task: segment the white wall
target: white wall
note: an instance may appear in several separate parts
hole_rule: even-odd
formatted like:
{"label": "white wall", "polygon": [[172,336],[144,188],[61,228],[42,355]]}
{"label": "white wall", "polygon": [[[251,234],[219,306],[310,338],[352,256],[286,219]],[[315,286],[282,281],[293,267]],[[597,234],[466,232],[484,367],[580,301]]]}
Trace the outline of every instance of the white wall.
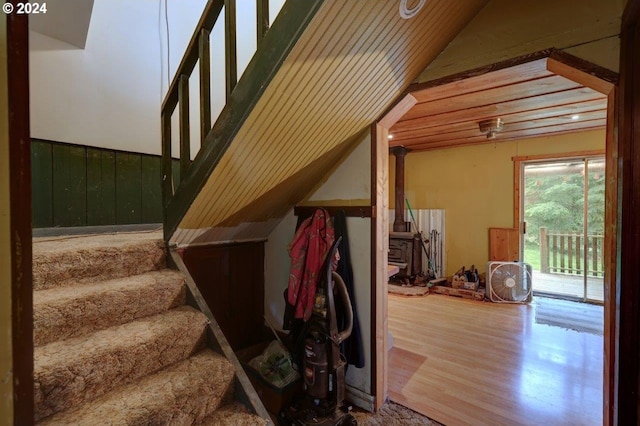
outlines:
{"label": "white wall", "polygon": [[[365,367],[361,369],[350,367],[347,373],[347,384],[371,395],[371,329],[370,290],[371,286],[370,263],[370,218],[347,218],[347,223],[354,276],[355,297],[363,339],[365,354]],[[370,197],[370,134],[366,130],[357,146],[329,177],[309,198],[306,204],[312,204],[330,200],[341,200],[347,203],[354,200],[369,203]],[[266,245],[265,276],[266,283],[265,294],[265,313],[273,324],[281,327],[284,311],[283,291],[287,287],[290,264],[287,247],[294,235],[297,219],[291,210],[270,236]]]}
{"label": "white wall", "polygon": [[[165,19],[164,0],[95,0],[85,48],[81,49],[35,32],[30,32],[31,137],[144,153],[161,154],[160,125],[160,107],[168,87],[167,79],[173,78],[207,0],[167,0],[167,12],[169,35],[169,49],[167,53],[167,27]],[[255,50],[255,0],[239,0],[237,7],[238,47],[238,75],[244,70]],[[217,25],[212,33],[212,74],[217,77],[212,83],[212,109],[216,118],[224,104],[224,31],[222,25]],[[198,73],[191,78],[192,153],[197,152],[199,145],[198,118]],[[272,0],[272,21],[284,0]],[[174,137],[174,155],[177,155],[177,132]]]}
{"label": "white wall", "polygon": [[[160,7],[163,3],[156,0],[95,0],[94,7],[85,49],[71,49],[64,43],[34,32],[30,32],[31,137],[154,154],[160,154],[160,105],[166,89],[166,36],[164,20]],[[169,0],[169,22],[171,42],[171,69],[175,70],[185,48],[203,9],[206,0],[187,0],[180,2],[181,7],[175,7],[179,0]]]}

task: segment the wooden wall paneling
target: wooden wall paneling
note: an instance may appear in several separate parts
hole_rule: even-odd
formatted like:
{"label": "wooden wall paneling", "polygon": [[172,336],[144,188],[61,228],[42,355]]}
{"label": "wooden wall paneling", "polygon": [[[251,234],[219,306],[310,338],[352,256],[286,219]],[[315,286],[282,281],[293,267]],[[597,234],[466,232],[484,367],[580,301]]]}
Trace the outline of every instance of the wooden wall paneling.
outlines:
{"label": "wooden wall paneling", "polygon": [[186,247],[183,256],[184,262],[230,344],[233,349],[237,350],[255,343],[261,334],[264,321],[264,242],[247,243],[207,246]]}
{"label": "wooden wall paneling", "polygon": [[53,206],[54,224],[62,226],[82,226],[86,224],[86,149],[82,147],[55,144],[52,149],[53,165]]}
{"label": "wooden wall paneling", "polygon": [[141,210],[141,223],[162,223],[162,196],[161,179],[162,175],[161,166],[161,158],[153,156],[141,156],[141,197],[142,201]]}
{"label": "wooden wall paneling", "polygon": [[[158,223],[162,221],[161,189],[161,157],[153,155],[130,153],[100,148],[35,139],[31,141],[32,177],[33,226],[37,228],[63,226],[94,226],[139,223]],[[179,174],[179,161],[173,158],[174,171]],[[116,171],[116,157],[118,161],[118,177]]]}
{"label": "wooden wall paneling", "polygon": [[53,172],[52,147],[49,143],[38,141],[34,141],[31,146],[32,178],[32,195],[33,227],[51,227],[54,225],[53,218],[53,189],[52,182]]}
{"label": "wooden wall paneling", "polygon": [[115,181],[116,177],[115,170],[115,153],[101,149],[87,148],[87,225],[92,226],[111,225],[116,223],[115,203]]}
{"label": "wooden wall paneling", "polygon": [[116,224],[129,224],[140,223],[141,217],[141,159],[139,155],[119,152],[116,155]]}
{"label": "wooden wall paneling", "polygon": [[489,228],[489,252],[491,261],[516,261],[520,260],[520,235],[519,228]]}
{"label": "wooden wall paneling", "polygon": [[233,323],[238,335],[237,342],[238,347],[246,347],[256,343],[262,333],[264,326],[264,289],[265,285],[264,272],[264,242],[233,246],[229,248],[230,282],[229,319]]}

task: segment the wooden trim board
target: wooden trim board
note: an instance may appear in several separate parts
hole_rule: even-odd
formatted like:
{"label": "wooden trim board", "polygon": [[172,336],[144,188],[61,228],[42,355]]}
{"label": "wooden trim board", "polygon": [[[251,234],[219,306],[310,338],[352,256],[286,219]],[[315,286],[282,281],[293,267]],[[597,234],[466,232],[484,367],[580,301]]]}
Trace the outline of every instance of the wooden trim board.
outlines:
{"label": "wooden trim board", "polygon": [[328,206],[320,205],[316,206],[306,205],[298,205],[294,207],[294,215],[298,216],[307,217],[311,216],[318,208],[324,208],[332,216],[334,216],[336,212],[342,210],[347,217],[357,217],[361,218],[372,217],[373,213],[371,206]]}
{"label": "wooden trim board", "polygon": [[[13,380],[13,416],[14,424],[29,425],[34,423],[33,341],[32,260],[31,199],[31,178],[29,94],[28,15],[8,14],[6,18],[7,29],[6,46],[7,59],[9,155],[11,257],[12,262],[11,269],[11,321]],[[15,0],[11,3],[17,4]]]}
{"label": "wooden trim board", "polygon": [[615,308],[617,291],[616,287],[617,269],[617,261],[616,250],[618,242],[617,228],[618,208],[618,146],[616,117],[617,111],[616,97],[617,90],[613,89],[608,96],[608,106],[606,135],[605,176],[606,180],[605,189],[605,228],[604,251],[605,272],[604,283],[604,368],[603,381],[604,385],[603,420],[604,425],[614,425],[614,388],[613,384],[615,379],[616,312]]}
{"label": "wooden trim board", "polygon": [[[608,217],[612,222],[605,224],[606,229],[612,228],[617,230],[616,258],[620,259],[615,284],[615,301],[617,328],[613,325],[605,326],[605,333],[615,331],[615,338],[605,335],[606,342],[614,338],[614,373],[612,378],[615,382],[613,403],[608,406],[613,413],[612,424],[638,424],[640,417],[638,410],[640,387],[640,337],[638,333],[638,326],[640,322],[640,278],[637,272],[637,263],[640,256],[640,216],[636,210],[640,200],[640,106],[640,62],[638,52],[640,52],[640,0],[628,0],[622,19],[620,55],[620,78],[617,111],[617,130],[610,133],[619,135],[617,150],[619,168],[617,182],[618,188],[616,204],[618,209],[615,214]],[[613,312],[605,312],[605,318],[613,318]],[[618,216],[621,220],[620,225],[615,221]],[[610,242],[604,241],[607,247],[611,246]],[[612,148],[611,155],[616,154]],[[612,196],[606,198],[613,200]]]}
{"label": "wooden trim board", "polygon": [[374,214],[375,220],[372,221],[372,311],[372,333],[373,345],[372,349],[375,354],[372,373],[376,377],[374,392],[376,410],[380,408],[388,398],[388,328],[387,295],[388,277],[386,268],[388,253],[388,207],[389,188],[388,175],[389,145],[388,140],[388,128],[375,123],[372,127],[372,155],[375,162],[372,166],[372,179],[376,178],[375,183],[372,187],[372,199],[374,203]]}

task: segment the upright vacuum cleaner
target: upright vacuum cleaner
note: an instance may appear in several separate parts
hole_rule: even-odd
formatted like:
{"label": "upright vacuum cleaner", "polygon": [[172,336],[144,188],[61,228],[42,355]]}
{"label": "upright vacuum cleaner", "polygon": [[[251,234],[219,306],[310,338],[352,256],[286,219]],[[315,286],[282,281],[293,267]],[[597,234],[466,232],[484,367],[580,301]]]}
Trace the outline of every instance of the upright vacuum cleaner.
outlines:
{"label": "upright vacuum cleaner", "polygon": [[[323,271],[316,288],[313,313],[303,330],[300,339],[303,343],[302,374],[304,381],[305,397],[281,413],[281,424],[293,425],[349,426],[358,424],[355,419],[344,405],[346,361],[340,352],[340,344],[351,335],[353,323],[353,313],[346,286],[340,275],[332,270],[332,262],[341,239],[340,237],[332,246],[324,262]],[[344,308],[345,328],[339,332],[338,327],[333,287],[342,300]]]}

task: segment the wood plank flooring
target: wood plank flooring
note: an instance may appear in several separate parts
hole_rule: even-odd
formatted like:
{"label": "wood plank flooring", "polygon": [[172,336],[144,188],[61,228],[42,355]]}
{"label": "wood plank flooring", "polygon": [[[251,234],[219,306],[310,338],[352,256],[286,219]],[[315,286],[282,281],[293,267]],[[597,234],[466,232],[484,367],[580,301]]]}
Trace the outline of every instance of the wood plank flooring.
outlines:
{"label": "wood plank flooring", "polygon": [[[550,299],[536,299],[529,305],[495,304],[439,295],[408,297],[389,295],[389,330],[394,338],[389,361],[389,389],[391,399],[446,425],[602,425],[603,339],[601,335],[581,332],[536,321],[537,309],[544,306],[546,318],[554,306]],[[579,305],[589,309],[603,309],[599,306]]]}

